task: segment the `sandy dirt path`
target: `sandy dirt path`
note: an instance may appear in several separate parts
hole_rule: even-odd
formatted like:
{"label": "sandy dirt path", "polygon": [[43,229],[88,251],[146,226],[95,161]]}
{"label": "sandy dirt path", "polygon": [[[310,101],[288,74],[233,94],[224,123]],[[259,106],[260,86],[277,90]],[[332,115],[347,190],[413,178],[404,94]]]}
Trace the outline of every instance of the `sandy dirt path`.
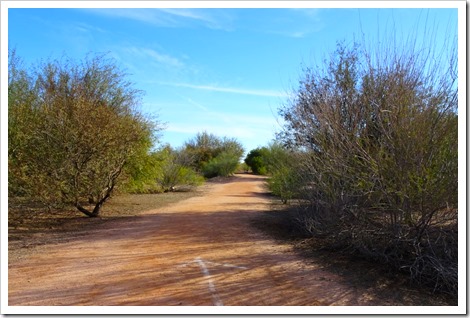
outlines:
{"label": "sandy dirt path", "polygon": [[93,230],[71,242],[47,246],[41,253],[35,253],[9,264],[9,305],[60,305],[64,306],[89,305],[144,305],[149,306],[170,305],[261,305],[388,305],[388,300],[370,296],[369,292],[347,283],[345,278],[330,272],[312,262],[308,262],[293,252],[289,246],[274,241],[251,226],[250,221],[254,215],[269,209],[270,199],[264,193],[263,178],[251,175],[238,175],[230,182],[210,185],[205,195],[188,199],[163,209],[147,211],[140,216],[115,220],[106,223],[99,229]]}

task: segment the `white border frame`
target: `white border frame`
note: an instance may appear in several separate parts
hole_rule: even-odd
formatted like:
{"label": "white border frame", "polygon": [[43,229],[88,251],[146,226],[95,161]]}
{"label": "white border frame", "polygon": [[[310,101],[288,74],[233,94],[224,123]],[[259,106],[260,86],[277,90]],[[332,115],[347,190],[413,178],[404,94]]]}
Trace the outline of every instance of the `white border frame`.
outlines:
{"label": "white border frame", "polygon": [[[449,315],[454,314],[466,314],[466,247],[467,243],[466,226],[466,115],[466,1],[460,1],[274,1],[127,1],[5,1],[0,2],[0,28],[1,32],[0,53],[1,84],[0,133],[2,151],[0,153],[1,231],[1,314],[124,314],[128,315],[141,314],[256,314],[288,315],[293,314],[431,314]],[[247,307],[171,307],[167,306],[157,307],[133,306],[91,306],[87,307],[65,306],[8,306],[8,202],[7,198],[8,178],[7,134],[8,116],[7,110],[8,96],[6,88],[8,87],[8,9],[13,8],[176,8],[182,8],[346,8],[458,8],[458,58],[460,75],[458,79],[459,91],[459,125],[458,129],[459,145],[459,205],[463,213],[459,213],[459,283],[458,306],[424,306],[416,307],[400,306],[392,307],[388,306],[308,307],[289,307],[279,306],[261,307],[257,306]]]}

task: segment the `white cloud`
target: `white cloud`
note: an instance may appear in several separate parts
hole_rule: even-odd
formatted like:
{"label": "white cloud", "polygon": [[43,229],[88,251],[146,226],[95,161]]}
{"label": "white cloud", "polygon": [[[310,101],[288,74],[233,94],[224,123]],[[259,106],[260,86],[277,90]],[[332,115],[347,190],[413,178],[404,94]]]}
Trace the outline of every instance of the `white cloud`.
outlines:
{"label": "white cloud", "polygon": [[199,132],[206,131],[214,134],[221,137],[225,136],[238,139],[242,141],[249,139],[255,139],[270,138],[274,136],[274,130],[269,129],[264,127],[253,127],[249,126],[233,125],[229,126],[222,124],[216,124],[214,123],[210,124],[204,123],[196,124],[192,124],[170,123],[165,131],[166,132],[171,132],[182,133],[190,135],[194,135]]}
{"label": "white cloud", "polygon": [[254,128],[255,127],[262,127],[269,128],[275,125],[276,121],[273,116],[260,116],[246,115],[234,114],[223,112],[210,112],[208,117],[218,122],[223,122],[229,125],[241,126]]}
{"label": "white cloud", "polygon": [[194,135],[198,132],[205,131],[221,136],[225,136],[234,137],[246,143],[251,139],[269,139],[274,136],[274,132],[278,126],[276,119],[272,116],[260,116],[233,114],[226,112],[207,111],[200,113],[188,113],[187,118],[183,117],[177,122],[170,122],[165,131],[170,132],[182,133],[190,135]]}
{"label": "white cloud", "polygon": [[159,53],[151,49],[142,49],[144,53],[155,60],[156,62],[176,67],[183,67],[185,64],[178,59],[174,57],[167,55]]}
{"label": "white cloud", "polygon": [[171,9],[155,8],[151,9],[135,8],[128,9],[110,8],[105,9],[87,9],[87,11],[104,16],[115,18],[123,18],[137,21],[160,27],[187,27],[193,25],[194,23],[201,24],[206,27],[214,29],[218,29],[231,30],[234,18],[226,9],[193,9],[185,8]]}
{"label": "white cloud", "polygon": [[265,21],[264,32],[293,38],[303,38],[317,32],[321,31],[326,26],[320,14],[324,9],[310,8],[290,8],[285,11],[280,11],[278,16]]}
{"label": "white cloud", "polygon": [[196,102],[190,98],[186,98],[186,101],[192,105],[196,106],[197,108],[206,112],[210,111],[209,110],[208,108],[203,105],[200,105],[202,104]]}
{"label": "white cloud", "polygon": [[193,137],[199,132],[206,131],[214,134],[220,137],[226,136],[231,138],[235,138],[243,144],[247,151],[269,143],[274,138],[275,134],[280,128],[278,121],[274,114],[267,112],[254,114],[253,112],[241,113],[234,110],[219,108],[215,109],[196,99],[180,96],[181,100],[145,105],[154,108],[159,107],[161,110],[161,119],[168,123],[163,133],[163,141],[169,143],[175,147],[182,146],[185,141]]}
{"label": "white cloud", "polygon": [[157,11],[153,10],[145,9],[136,9],[138,8],[131,9],[109,8],[104,9],[86,9],[86,11],[96,14],[109,17],[116,18],[124,18],[134,20],[159,26],[172,26],[175,22],[170,19],[158,16]]}
{"label": "white cloud", "polygon": [[249,95],[261,96],[274,97],[287,97],[290,95],[281,91],[261,89],[251,89],[228,87],[222,87],[214,85],[198,85],[183,83],[172,83],[160,82],[157,84],[178,87],[183,87],[195,89],[200,90],[205,90],[219,92],[238,94]]}
{"label": "white cloud", "polygon": [[312,33],[310,30],[304,30],[302,31],[296,30],[292,31],[271,31],[267,32],[270,33],[283,36],[294,38],[302,38]]}
{"label": "white cloud", "polygon": [[223,29],[228,30],[232,29],[232,24],[234,17],[227,10],[215,9],[206,10],[200,9],[160,9],[161,11],[179,18],[200,22],[207,27],[215,29]]}
{"label": "white cloud", "polygon": [[183,62],[177,58],[166,54],[160,53],[152,49],[148,48],[137,47],[133,46],[134,47],[125,47],[125,51],[132,54],[142,57],[146,57],[159,64],[171,67],[181,68],[185,66]]}
{"label": "white cloud", "polygon": [[106,33],[108,32],[103,29],[86,23],[78,23],[74,26],[73,26],[75,30],[82,32],[89,33],[99,32],[100,33]]}

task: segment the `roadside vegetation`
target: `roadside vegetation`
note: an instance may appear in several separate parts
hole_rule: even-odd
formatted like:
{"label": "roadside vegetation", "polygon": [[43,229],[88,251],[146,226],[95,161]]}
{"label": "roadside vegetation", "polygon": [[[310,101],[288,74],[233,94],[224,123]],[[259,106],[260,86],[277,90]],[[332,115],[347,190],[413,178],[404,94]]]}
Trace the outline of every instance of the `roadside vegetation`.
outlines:
{"label": "roadside vegetation", "polygon": [[264,175],[268,175],[269,179],[267,180],[270,191],[281,199],[284,204],[289,203],[293,198],[299,199],[298,190],[300,183],[296,175],[298,169],[297,165],[300,159],[297,153],[283,147],[281,143],[275,141],[266,147],[257,148],[250,151],[247,155],[244,161],[245,163],[254,174]]}
{"label": "roadside vegetation", "polygon": [[31,67],[25,67],[15,50],[9,52],[8,106],[8,191],[11,211],[15,210],[15,202],[31,202],[31,206],[44,206],[48,211],[74,208],[89,217],[96,217],[100,215],[104,204],[115,194],[152,194],[175,191],[189,191],[204,183],[205,179],[220,176],[228,176],[234,173],[244,150],[238,140],[225,137],[221,138],[206,132],[199,133],[179,150],[167,145],[160,145],[158,138],[165,125],[155,116],[143,113],[140,109],[143,92],[135,88],[127,79],[127,75],[117,66],[115,61],[104,55],[89,56],[80,62],[66,58],[41,62]]}
{"label": "roadside vegetation", "polygon": [[314,239],[321,239],[328,248],[369,259],[407,274],[414,283],[430,286],[435,290],[456,296],[458,288],[458,257],[457,223],[458,219],[457,110],[457,64],[455,47],[437,52],[408,43],[404,48],[382,48],[373,52],[365,45],[339,43],[335,52],[321,65],[305,68],[294,98],[278,110],[285,123],[285,129],[277,135],[275,144],[250,151],[245,161],[254,173],[270,175],[268,184],[272,192],[280,197],[285,204],[292,201],[298,230]]}
{"label": "roadside vegetation", "polygon": [[89,217],[99,216],[102,205],[106,202],[117,185],[127,162],[132,161],[139,153],[146,152],[151,145],[154,132],[162,128],[157,122],[153,122],[144,117],[137,109],[141,92],[132,88],[123,75],[109,60],[99,56],[87,59],[80,64],[67,59],[42,63],[30,72],[20,68],[16,55],[13,51],[10,58],[9,83],[9,121],[8,126],[9,191],[9,195],[23,195],[35,198],[50,206],[72,205]]}

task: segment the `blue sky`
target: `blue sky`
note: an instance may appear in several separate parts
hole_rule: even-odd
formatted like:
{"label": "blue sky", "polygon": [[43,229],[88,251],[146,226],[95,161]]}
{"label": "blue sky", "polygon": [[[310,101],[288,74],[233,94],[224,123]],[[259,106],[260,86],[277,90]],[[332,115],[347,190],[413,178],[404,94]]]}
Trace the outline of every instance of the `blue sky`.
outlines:
{"label": "blue sky", "polygon": [[8,46],[15,48],[26,64],[35,63],[42,59],[64,56],[80,59],[90,52],[108,52],[129,75],[136,88],[144,91],[142,110],[147,113],[157,114],[160,120],[168,124],[160,141],[177,147],[203,130],[220,136],[235,137],[242,143],[247,151],[270,142],[280,127],[277,109],[287,102],[302,73],[302,67],[320,63],[324,57],[333,52],[338,41],[349,43],[363,35],[373,44],[378,35],[393,28],[400,34],[422,34],[421,27],[426,24],[436,27],[435,45],[442,43],[445,34],[455,34],[457,30],[457,9],[384,8],[378,1],[376,9],[336,8],[288,8],[282,9],[264,8],[208,9],[182,8],[168,9],[146,8],[126,8],[8,9]]}

